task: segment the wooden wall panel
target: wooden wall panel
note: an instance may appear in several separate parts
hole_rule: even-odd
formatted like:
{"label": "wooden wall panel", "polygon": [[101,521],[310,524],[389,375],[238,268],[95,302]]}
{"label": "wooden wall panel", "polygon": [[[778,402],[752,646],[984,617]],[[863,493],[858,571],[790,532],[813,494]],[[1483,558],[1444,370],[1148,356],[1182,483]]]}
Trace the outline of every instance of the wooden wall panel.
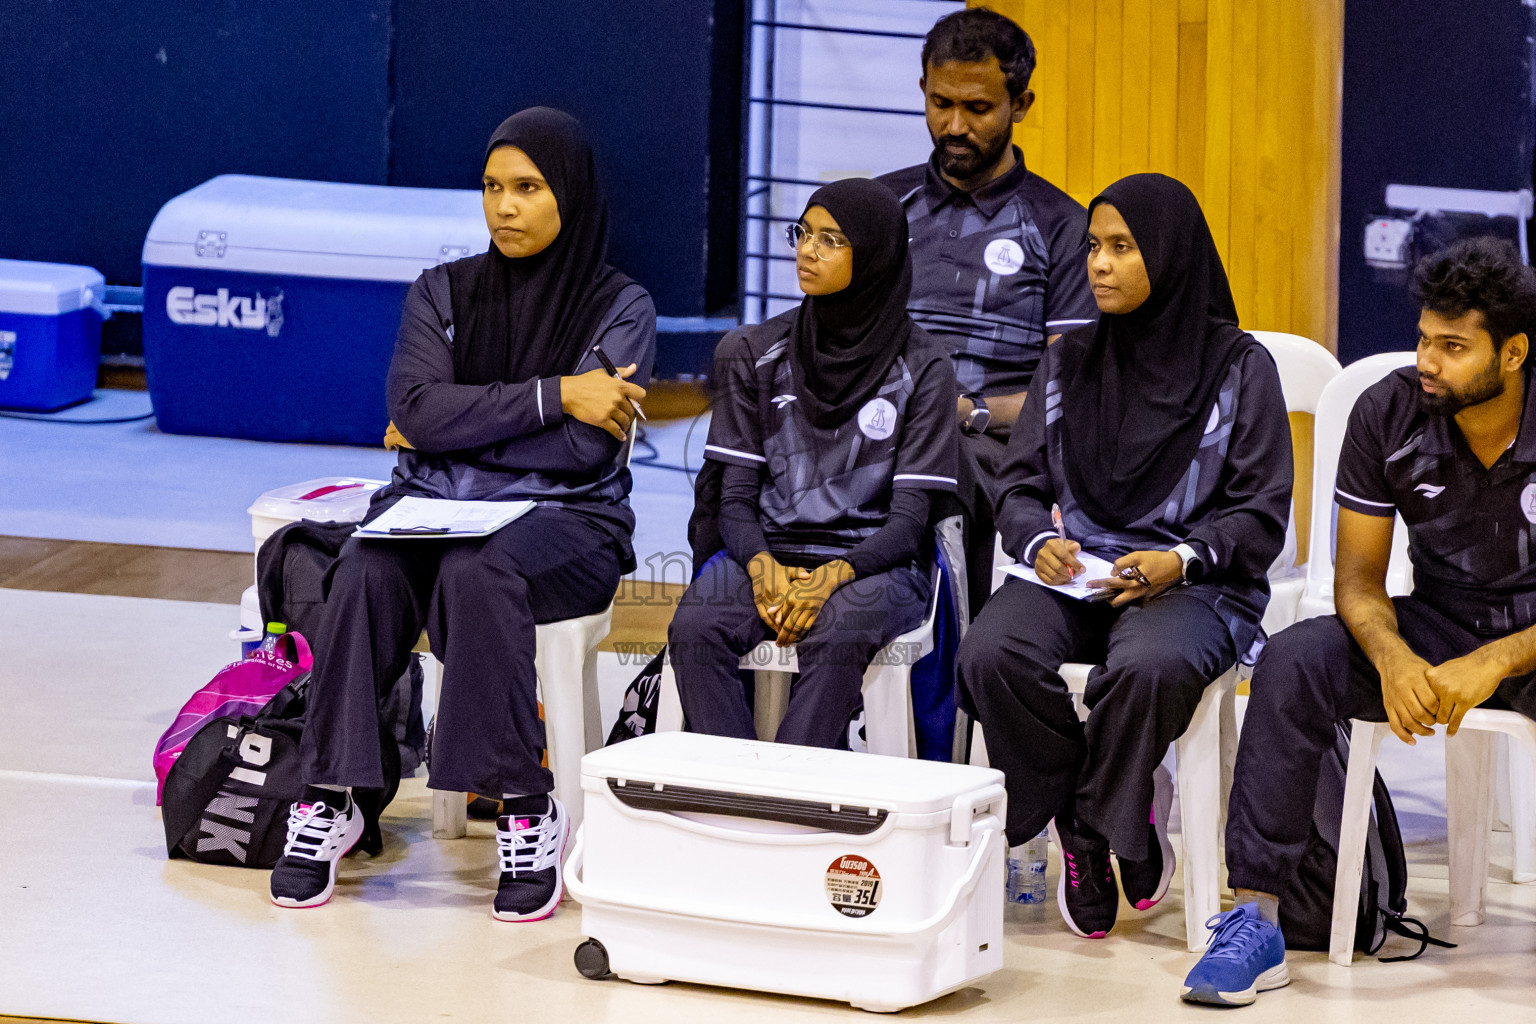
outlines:
{"label": "wooden wall panel", "polygon": [[[1092,66],[1094,71],[1093,122],[1091,127],[1093,142],[1092,180],[1094,184],[1119,177],[1119,164],[1123,141],[1122,137],[1124,108],[1121,102],[1122,62],[1125,42],[1121,15],[1123,0],[1094,0],[1095,31]],[[1087,0],[1079,0],[1073,7],[1085,4]]]}
{"label": "wooden wall panel", "polygon": [[1095,30],[1094,5],[1087,0],[1080,0],[1074,3],[1063,0],[1041,0],[1066,8],[1068,13],[1068,54],[1083,54],[1090,59],[1065,60],[1068,70],[1067,92],[1065,96],[1067,156],[1064,179],[1054,183],[1075,195],[1093,193],[1094,185],[1093,157],[1095,132],[1094,111],[1095,63],[1091,56],[1095,51]]}
{"label": "wooden wall panel", "polygon": [[1151,80],[1148,91],[1150,129],[1147,167],[1175,167],[1177,162],[1180,75],[1179,70],[1179,7],[1167,0],[1153,0],[1149,30],[1150,57],[1147,71]]}
{"label": "wooden wall panel", "polygon": [[1150,94],[1152,90],[1151,67],[1151,9],[1153,0],[1123,0],[1122,31],[1123,42],[1120,66],[1120,89],[1121,123],[1119,139],[1119,176],[1145,171],[1149,166]]}
{"label": "wooden wall panel", "polygon": [[990,0],[988,5],[1014,18],[1032,34],[1039,52],[1036,106],[1015,134],[1030,166],[1085,203],[1113,179],[1153,169],[1179,177],[1199,196],[1229,274],[1242,322],[1249,328],[1295,332],[1335,348],[1339,111],[1343,0]]}

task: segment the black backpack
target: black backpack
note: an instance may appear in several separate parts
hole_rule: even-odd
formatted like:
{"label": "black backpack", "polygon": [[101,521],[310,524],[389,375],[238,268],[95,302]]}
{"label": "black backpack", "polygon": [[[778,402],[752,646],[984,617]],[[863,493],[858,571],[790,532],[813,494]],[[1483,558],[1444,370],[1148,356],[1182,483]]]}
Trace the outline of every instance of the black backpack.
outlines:
{"label": "black backpack", "polygon": [[[1328,950],[1332,923],[1332,910],[1350,734],[1343,724],[1339,727],[1335,745],[1323,753],[1309,841],[1291,884],[1279,896],[1279,923],[1289,949],[1317,951]],[[1355,948],[1369,956],[1381,948],[1389,932],[1417,940],[1421,945],[1412,955],[1381,958],[1383,963],[1417,959],[1429,945],[1452,949],[1455,945],[1432,937],[1421,922],[1406,916],[1407,867],[1401,834],[1389,791],[1378,771],[1374,777],[1372,822],[1368,831],[1357,911]]]}
{"label": "black backpack", "polygon": [[[304,723],[305,698],[310,678],[306,673],[283,688],[256,716],[215,718],[194,735],[168,773],[163,791],[162,816],[169,858],[184,857],[202,863],[269,869],[275,865],[285,846],[289,808],[304,792],[300,772],[300,745]],[[378,817],[397,792],[399,776],[399,750],[382,726],[381,747],[386,788],[378,790],[354,790],[354,798],[364,817],[365,829],[357,849],[376,855],[383,847]]]}
{"label": "black backpack", "polygon": [[611,745],[655,732],[659,699],[660,680],[666,652],[664,647],[640,672],[626,689],[619,714],[607,738],[605,745]]}

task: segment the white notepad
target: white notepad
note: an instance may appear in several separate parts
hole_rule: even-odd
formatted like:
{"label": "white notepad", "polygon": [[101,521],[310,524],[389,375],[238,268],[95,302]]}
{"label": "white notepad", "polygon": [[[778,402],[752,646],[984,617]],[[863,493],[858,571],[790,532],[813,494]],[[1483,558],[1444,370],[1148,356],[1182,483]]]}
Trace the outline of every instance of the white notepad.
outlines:
{"label": "white notepad", "polygon": [[1086,570],[1067,584],[1059,585],[1047,584],[1038,577],[1033,568],[1017,563],[1007,566],[1004,571],[1009,574],[1075,599],[1086,599],[1096,593],[1096,589],[1088,587],[1088,583],[1109,578],[1115,574],[1111,561],[1081,550],[1076,557]]}
{"label": "white notepad", "polygon": [[355,531],[353,537],[377,539],[437,539],[488,536],[534,508],[534,501],[476,501],[437,499],[408,496],[403,498],[373,521]]}

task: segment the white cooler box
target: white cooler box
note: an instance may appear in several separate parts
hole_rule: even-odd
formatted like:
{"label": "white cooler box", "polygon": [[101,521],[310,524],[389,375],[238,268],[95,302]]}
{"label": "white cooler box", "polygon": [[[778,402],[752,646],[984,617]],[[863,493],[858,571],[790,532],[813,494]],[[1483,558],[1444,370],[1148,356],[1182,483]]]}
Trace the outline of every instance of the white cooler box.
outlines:
{"label": "white cooler box", "polygon": [[323,522],[360,522],[366,515],[373,493],[385,485],[387,481],[347,477],[332,477],[311,480],[270,490],[261,495],[247,511],[251,516],[253,538],[258,552],[264,540],[282,526],[305,519]]}
{"label": "white cooler box", "polygon": [[[302,520],[332,523],[359,522],[365,517],[374,492],[386,485],[387,481],[348,477],[330,477],[310,480],[270,490],[264,493],[248,508],[255,551],[257,556],[264,541],[284,525]],[[242,593],[240,627],[230,633],[230,638],[242,644],[242,657],[249,653],[247,648],[263,640],[265,624],[261,618],[257,589],[254,585]]]}
{"label": "white cooler box", "polygon": [[925,1002],[973,983],[1002,967],[1005,851],[1003,775],[992,769],[673,732],[650,735],[590,753],[581,762],[586,815],[565,868],[566,885],[582,906],[582,929],[590,938],[576,949],[577,967],[588,977],[616,976],[642,984],[675,980],[844,1001],[867,1010],[890,1012]]}

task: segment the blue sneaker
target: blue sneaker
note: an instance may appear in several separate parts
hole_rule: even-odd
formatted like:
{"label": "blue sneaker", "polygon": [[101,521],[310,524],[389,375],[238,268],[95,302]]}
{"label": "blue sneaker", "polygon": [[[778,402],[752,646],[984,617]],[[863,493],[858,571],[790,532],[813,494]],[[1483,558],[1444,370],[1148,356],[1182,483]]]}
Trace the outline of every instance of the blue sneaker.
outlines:
{"label": "blue sneaker", "polygon": [[1289,984],[1283,937],[1279,928],[1263,919],[1255,904],[1247,903],[1212,918],[1206,923],[1213,933],[1210,946],[1186,978],[1180,997],[1186,1002],[1223,1006],[1241,1006],[1251,1004],[1259,992],[1279,988]]}

